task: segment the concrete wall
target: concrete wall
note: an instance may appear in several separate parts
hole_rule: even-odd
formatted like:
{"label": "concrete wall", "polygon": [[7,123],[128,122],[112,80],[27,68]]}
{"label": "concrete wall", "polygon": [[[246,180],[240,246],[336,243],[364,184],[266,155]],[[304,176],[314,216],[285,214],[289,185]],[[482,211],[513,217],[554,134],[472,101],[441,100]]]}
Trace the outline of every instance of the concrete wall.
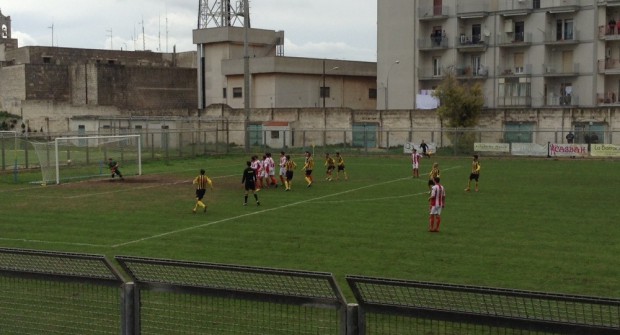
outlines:
{"label": "concrete wall", "polygon": [[21,101],[26,98],[26,76],[25,65],[19,65],[21,66],[3,67],[0,68],[0,109],[19,115],[16,111],[19,111],[19,106],[21,105]]}

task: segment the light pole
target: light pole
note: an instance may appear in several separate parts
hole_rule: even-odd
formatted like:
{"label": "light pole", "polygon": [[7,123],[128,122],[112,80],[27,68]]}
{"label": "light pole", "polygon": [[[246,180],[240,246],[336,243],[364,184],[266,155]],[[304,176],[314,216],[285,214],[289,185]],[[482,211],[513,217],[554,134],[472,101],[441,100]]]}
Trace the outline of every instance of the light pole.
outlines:
{"label": "light pole", "polygon": [[[326,67],[325,69],[326,64],[325,60],[323,60],[322,77],[322,86],[319,91],[319,92],[322,97],[322,106],[324,110],[326,106],[326,100],[325,102],[326,94],[326,86],[325,88],[326,82]],[[339,68],[340,67],[336,66],[332,68],[328,71],[331,71],[339,69]]]}
{"label": "light pole", "polygon": [[389,95],[388,97],[389,91],[389,77],[393,66],[399,64],[400,62],[401,61],[397,60],[393,63],[391,64],[387,74],[385,88],[385,110],[388,110],[389,106]]}

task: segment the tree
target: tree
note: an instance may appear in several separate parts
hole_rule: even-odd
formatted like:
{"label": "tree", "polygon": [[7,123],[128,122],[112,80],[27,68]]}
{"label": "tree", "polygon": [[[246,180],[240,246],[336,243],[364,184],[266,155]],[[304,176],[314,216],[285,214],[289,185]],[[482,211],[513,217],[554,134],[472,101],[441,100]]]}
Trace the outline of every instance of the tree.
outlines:
{"label": "tree", "polygon": [[439,99],[440,105],[437,110],[439,117],[446,122],[446,126],[453,128],[468,128],[476,126],[484,103],[484,99],[480,83],[460,83],[453,74],[449,73],[435,91],[433,95]]}
{"label": "tree", "polygon": [[466,83],[459,82],[452,73],[449,73],[435,91],[433,95],[439,99],[440,105],[437,110],[438,115],[447,127],[456,129],[447,135],[457,153],[472,153],[475,141],[475,133],[459,131],[458,128],[471,128],[476,126],[484,103],[484,99],[481,85],[477,83],[466,82]]}

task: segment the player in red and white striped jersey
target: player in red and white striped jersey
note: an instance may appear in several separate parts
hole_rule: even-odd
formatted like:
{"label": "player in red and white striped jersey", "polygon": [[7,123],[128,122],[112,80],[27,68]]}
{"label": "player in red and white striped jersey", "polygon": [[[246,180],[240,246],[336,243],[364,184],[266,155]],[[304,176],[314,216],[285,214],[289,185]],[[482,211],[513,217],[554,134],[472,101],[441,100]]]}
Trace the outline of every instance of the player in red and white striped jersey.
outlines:
{"label": "player in red and white striped jersey", "polygon": [[251,169],[255,172],[256,186],[256,191],[260,191],[260,186],[259,181],[260,177],[259,173],[260,167],[260,161],[258,160],[258,156],[255,155],[251,157],[250,166]]}
{"label": "player in red and white striped jersey", "polygon": [[269,179],[268,184],[272,185],[277,188],[277,181],[275,178],[275,162],[272,157],[272,153],[266,153],[267,159],[266,157],[267,162],[265,162],[265,166],[266,164],[268,168],[267,171],[267,176],[265,176]]}
{"label": "player in red and white striped jersey", "polygon": [[287,159],[284,151],[281,151],[281,155],[279,163],[280,168],[279,172],[280,178],[282,185],[286,187],[286,173],[287,169],[286,167]]}
{"label": "player in red and white striped jersey", "polygon": [[439,232],[439,228],[441,221],[441,210],[445,207],[445,203],[446,193],[444,187],[440,183],[440,177],[434,177],[435,184],[431,190],[431,194],[429,198],[430,205],[429,228],[429,232]]}
{"label": "player in red and white striped jersey", "polygon": [[420,158],[423,156],[416,151],[418,150],[414,148],[411,155],[412,163],[412,174],[413,178],[419,178],[419,166]]}

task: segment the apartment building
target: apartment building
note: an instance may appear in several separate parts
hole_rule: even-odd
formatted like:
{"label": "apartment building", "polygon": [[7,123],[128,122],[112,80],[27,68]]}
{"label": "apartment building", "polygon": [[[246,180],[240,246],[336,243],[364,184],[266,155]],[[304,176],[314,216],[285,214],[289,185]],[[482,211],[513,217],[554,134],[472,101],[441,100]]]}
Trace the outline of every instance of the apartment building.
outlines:
{"label": "apartment building", "polygon": [[437,87],[447,74],[451,73],[464,82],[482,84],[485,95],[485,108],[562,108],[616,106],[620,104],[620,0],[378,0],[378,56],[377,73],[378,109],[414,109],[418,104],[419,94],[427,94]]}

